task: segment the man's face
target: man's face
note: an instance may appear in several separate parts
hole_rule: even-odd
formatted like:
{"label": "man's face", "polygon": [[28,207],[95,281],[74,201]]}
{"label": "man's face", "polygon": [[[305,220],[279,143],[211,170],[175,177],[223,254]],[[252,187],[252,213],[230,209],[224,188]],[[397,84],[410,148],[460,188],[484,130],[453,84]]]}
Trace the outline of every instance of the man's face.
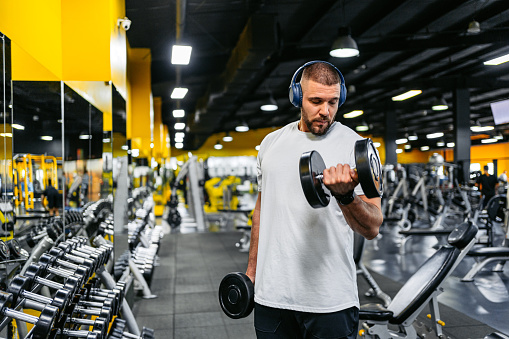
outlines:
{"label": "man's face", "polygon": [[340,94],[340,83],[331,86],[323,85],[310,79],[302,79],[301,84],[303,96],[301,111],[301,130],[305,132],[310,132],[315,135],[322,135],[326,133],[334,120],[338,109],[338,105]]}

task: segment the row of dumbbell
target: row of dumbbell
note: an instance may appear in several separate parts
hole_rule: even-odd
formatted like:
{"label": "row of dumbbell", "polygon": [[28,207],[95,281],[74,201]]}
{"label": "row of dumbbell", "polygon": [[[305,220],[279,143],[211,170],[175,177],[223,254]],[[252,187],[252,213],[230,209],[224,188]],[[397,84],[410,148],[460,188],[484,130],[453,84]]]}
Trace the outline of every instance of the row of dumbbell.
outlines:
{"label": "row of dumbbell", "polygon": [[153,226],[155,227],[145,229],[145,237],[149,240],[151,244],[154,244],[159,246],[160,242],[163,237],[164,234],[163,227],[160,225]]}
{"label": "row of dumbbell", "polygon": [[88,225],[98,224],[104,220],[107,215],[111,214],[112,206],[111,202],[106,199],[101,199],[92,203],[88,203],[84,206],[83,211],[83,216],[85,224]]}
{"label": "row of dumbbell", "polygon": [[97,232],[97,234],[102,235],[114,235],[114,221],[113,214],[109,214],[104,221],[100,222]]}
{"label": "row of dumbbell", "polygon": [[113,322],[107,339],[155,339],[155,330],[145,327],[142,328],[140,335],[135,335],[128,332],[125,332],[126,328],[126,321],[117,317]]}
{"label": "row of dumbbell", "polygon": [[[107,332],[107,325],[118,312],[123,299],[123,286],[110,290],[100,290],[87,283],[92,271],[96,269],[104,260],[103,252],[83,246],[75,246],[77,243],[62,243],[59,248],[53,248],[49,254],[44,254],[38,264],[30,265],[23,276],[16,277],[9,286],[8,292],[1,296],[2,300],[0,313],[4,316],[28,322],[35,324],[33,338],[43,338],[48,337],[50,333],[68,336],[89,337],[88,331],[76,331],[76,327],[84,326],[92,326],[95,337],[104,338]],[[27,301],[41,305],[41,317],[29,316],[8,307],[15,307],[21,299]],[[56,290],[54,298],[49,298],[35,293],[40,285]],[[75,318],[75,313],[80,314],[100,316],[95,320]],[[59,276],[65,279],[61,284],[46,278],[50,276]]]}
{"label": "row of dumbbell", "polygon": [[113,268],[113,272],[115,280],[119,280],[129,265],[129,260],[132,259],[134,263],[140,272],[143,276],[143,277],[149,286],[151,283],[154,271],[155,261],[154,257],[150,258],[144,257],[144,255],[135,251],[132,253],[128,250],[120,255],[115,263]]}

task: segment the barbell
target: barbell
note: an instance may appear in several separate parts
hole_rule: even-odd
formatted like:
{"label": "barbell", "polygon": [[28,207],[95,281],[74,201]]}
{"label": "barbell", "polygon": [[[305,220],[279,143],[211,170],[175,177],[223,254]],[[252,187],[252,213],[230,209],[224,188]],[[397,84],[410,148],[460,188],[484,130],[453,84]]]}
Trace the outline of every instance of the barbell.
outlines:
{"label": "barbell", "polygon": [[[355,146],[355,160],[358,179],[366,197],[370,198],[381,197],[383,193],[382,170],[378,153],[371,139],[367,138],[356,141]],[[327,168],[322,157],[318,152],[313,150],[302,154],[300,158],[299,167],[299,173],[302,187],[306,198],[309,204],[315,208],[324,207],[328,205],[330,200],[330,192],[323,183],[323,171]]]}

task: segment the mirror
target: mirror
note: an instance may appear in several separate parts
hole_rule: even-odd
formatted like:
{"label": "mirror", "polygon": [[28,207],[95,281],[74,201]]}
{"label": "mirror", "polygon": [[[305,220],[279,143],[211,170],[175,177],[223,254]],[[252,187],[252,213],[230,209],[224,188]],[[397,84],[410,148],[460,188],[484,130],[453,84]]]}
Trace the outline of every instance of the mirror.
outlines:
{"label": "mirror", "polygon": [[[65,190],[62,169],[62,154],[63,150],[62,137],[62,83],[58,81],[12,81],[13,93],[12,124],[13,128],[13,168],[14,204],[18,219],[26,221],[25,223],[18,222],[21,232],[25,226],[30,226],[30,220],[40,220],[41,217],[49,215],[58,215],[63,208],[63,194]],[[49,187],[50,183],[58,191],[51,195],[46,193],[46,199],[42,199],[43,192]]]}
{"label": "mirror", "polygon": [[129,193],[128,167],[128,149],[126,127],[127,116],[126,109],[126,101],[114,86],[112,86],[112,124],[113,128],[112,145],[112,161],[113,169],[112,173],[114,204],[114,227],[115,237],[114,248],[115,258],[122,254],[128,247],[127,240],[127,234],[123,235],[124,231],[124,227],[127,223],[127,202]]}
{"label": "mirror", "polygon": [[12,170],[12,121],[11,74],[11,60],[10,39],[0,32],[0,60],[2,67],[0,82],[0,116],[2,117],[3,127],[0,131],[0,190],[1,194],[0,205],[4,220],[2,224],[1,236],[4,241],[12,238],[14,230],[13,210],[12,201],[13,193],[12,178],[10,174]]}

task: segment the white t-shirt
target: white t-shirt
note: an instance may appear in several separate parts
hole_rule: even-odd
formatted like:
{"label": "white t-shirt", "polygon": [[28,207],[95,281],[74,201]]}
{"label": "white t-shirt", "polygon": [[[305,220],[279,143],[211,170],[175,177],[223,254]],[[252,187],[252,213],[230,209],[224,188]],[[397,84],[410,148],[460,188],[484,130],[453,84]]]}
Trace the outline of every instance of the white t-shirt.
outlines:
{"label": "white t-shirt", "polygon": [[[318,151],[324,160],[326,167],[335,166],[339,163],[355,168],[354,146],[356,141],[363,138],[352,130],[338,122],[334,122],[326,134],[322,136],[318,136],[298,130],[298,122],[293,122],[266,136],[260,146],[258,157],[258,186],[261,193],[261,202],[260,225],[255,288],[255,301],[260,304],[271,307],[316,313],[336,312],[354,306],[359,307],[356,270],[353,258],[353,232],[346,222],[337,203],[333,197],[327,207],[316,209],[310,206],[305,197],[300,181],[299,170],[299,161],[302,153],[313,150]],[[359,184],[354,191],[359,195],[364,194]]]}

